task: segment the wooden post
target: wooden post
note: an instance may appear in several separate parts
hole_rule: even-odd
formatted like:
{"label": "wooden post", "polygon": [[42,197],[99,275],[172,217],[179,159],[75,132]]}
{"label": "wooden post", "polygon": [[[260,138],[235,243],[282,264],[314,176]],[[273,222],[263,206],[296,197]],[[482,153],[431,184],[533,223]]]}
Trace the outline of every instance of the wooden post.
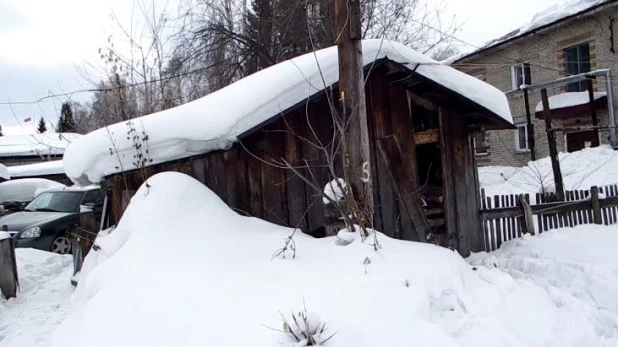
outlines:
{"label": "wooden post", "polygon": [[598,124],[598,120],[595,107],[594,92],[593,86],[593,82],[591,79],[587,79],[587,89],[589,97],[589,107],[591,115],[592,124],[593,126],[597,126]]}
{"label": "wooden post", "polygon": [[369,138],[365,97],[362,46],[360,0],[335,0],[335,36],[337,40],[339,65],[339,86],[340,98],[345,114],[346,130],[344,145],[344,168],[345,178],[351,189],[351,198],[357,203],[364,216],[359,216],[370,220],[363,220],[364,226],[369,226],[372,222],[370,218],[374,211],[372,179],[373,171],[371,167]]}
{"label": "wooden post", "polygon": [[13,242],[11,238],[0,239],[0,291],[4,297],[8,299],[16,297],[18,285],[18,279]]}
{"label": "wooden post", "polygon": [[531,116],[528,90],[526,87],[524,90],[524,98],[526,113],[527,128],[528,140],[528,144],[530,151],[532,161],[536,160],[535,138],[534,131],[534,127],[532,123]]}
{"label": "wooden post", "polygon": [[524,195],[523,194],[519,197],[522,208],[524,216],[523,218],[522,229],[523,233],[535,234],[534,233],[534,228],[533,215],[531,207],[527,200],[526,200]]}
{"label": "wooden post", "polygon": [[564,187],[558,156],[557,146],[555,137],[555,133],[551,129],[551,111],[549,107],[548,95],[546,89],[542,89],[541,93],[543,108],[543,115],[547,133],[550,156],[556,191],[556,196],[558,201],[565,201],[565,192]]}
{"label": "wooden post", "polygon": [[600,203],[599,198],[599,189],[597,186],[593,186],[590,190],[591,194],[591,200],[593,215],[593,220],[595,224],[602,224],[602,219]]}

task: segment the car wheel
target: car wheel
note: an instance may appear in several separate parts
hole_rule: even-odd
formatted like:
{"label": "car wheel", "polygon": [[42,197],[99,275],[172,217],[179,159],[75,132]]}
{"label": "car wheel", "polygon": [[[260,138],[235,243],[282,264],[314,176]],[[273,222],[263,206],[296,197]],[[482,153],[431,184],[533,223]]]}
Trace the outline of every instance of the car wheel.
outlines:
{"label": "car wheel", "polygon": [[64,236],[60,236],[55,239],[52,243],[51,251],[54,253],[61,254],[67,254],[71,252],[71,244],[70,240],[66,237]]}

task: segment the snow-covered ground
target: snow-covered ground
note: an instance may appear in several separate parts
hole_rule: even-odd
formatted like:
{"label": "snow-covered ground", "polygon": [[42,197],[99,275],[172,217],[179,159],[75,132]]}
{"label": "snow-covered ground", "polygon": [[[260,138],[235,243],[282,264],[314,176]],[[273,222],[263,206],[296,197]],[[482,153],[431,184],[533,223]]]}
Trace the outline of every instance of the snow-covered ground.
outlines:
{"label": "snow-covered ground", "polygon": [[0,347],[21,347],[44,346],[48,341],[53,331],[69,313],[69,299],[74,290],[70,282],[72,271],[72,261],[71,256],[66,256],[30,249],[16,249],[16,256],[20,285],[20,290],[17,298],[6,300],[0,296]]}
{"label": "snow-covered ground", "polygon": [[[618,183],[618,152],[606,146],[590,148],[571,153],[559,153],[559,159],[566,190],[588,189],[592,186],[604,186]],[[555,190],[550,158],[546,157],[529,163],[525,166],[519,167],[491,166],[479,168],[479,179],[481,188],[484,188],[487,196],[508,194],[535,193]]]}
{"label": "snow-covered ground", "polygon": [[391,239],[377,232],[380,247],[375,251],[373,236],[363,242],[358,235],[347,235],[348,245],[340,246],[335,237],[316,239],[298,232],[284,256],[274,256],[284,245],[293,230],[234,213],[213,192],[190,177],[177,173],[161,173],[149,179],[149,188],[143,187],[137,192],[118,227],[97,240],[100,249],[88,255],[79,284],[70,300],[71,258],[30,250],[17,250],[23,291],[18,299],[0,302],[0,347],[9,346],[233,346],[300,346],[283,330],[282,314],[291,322],[291,312],[309,311],[310,326],[325,322],[326,330],[317,340],[333,336],[324,346],[593,346],[618,346],[618,255],[613,248],[618,242],[618,227],[588,226],[554,231],[505,243],[498,252],[475,254],[466,261],[454,252],[435,246]]}

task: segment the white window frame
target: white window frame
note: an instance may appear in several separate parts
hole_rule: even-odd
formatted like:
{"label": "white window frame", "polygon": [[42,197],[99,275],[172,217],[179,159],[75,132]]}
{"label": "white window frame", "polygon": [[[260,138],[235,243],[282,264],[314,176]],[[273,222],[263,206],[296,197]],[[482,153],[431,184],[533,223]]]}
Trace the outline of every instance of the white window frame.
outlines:
{"label": "white window frame", "polygon": [[[486,156],[490,153],[487,151],[487,147],[485,146],[481,147],[486,151],[484,152],[477,152],[477,145],[476,136],[472,136],[472,143],[473,149],[475,156]],[[484,133],[483,132],[482,136],[484,143],[486,134]]]}
{"label": "white window frame", "polygon": [[[529,135],[527,125],[525,122],[524,124],[520,124],[516,125],[517,129],[514,132],[514,139],[515,151],[518,153],[526,153],[530,152],[529,143]],[[519,138],[519,132],[522,127],[525,129],[525,140],[526,148],[522,148],[520,147]]]}
{"label": "white window frame", "polygon": [[[523,62],[511,66],[511,86],[512,90],[517,90],[519,89],[521,85],[525,84],[526,79],[525,70],[526,70],[524,65],[528,63]],[[517,84],[517,79],[516,68],[520,67],[522,71],[522,83],[518,85]]]}

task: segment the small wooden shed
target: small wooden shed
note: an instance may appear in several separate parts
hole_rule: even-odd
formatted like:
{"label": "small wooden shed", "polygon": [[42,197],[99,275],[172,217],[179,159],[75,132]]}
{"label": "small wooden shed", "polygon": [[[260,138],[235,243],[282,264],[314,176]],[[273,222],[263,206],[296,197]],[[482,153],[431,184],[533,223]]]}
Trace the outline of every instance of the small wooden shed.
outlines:
{"label": "small wooden shed", "polygon": [[[507,129],[513,127],[504,94],[480,81],[431,60],[403,46],[391,44],[396,49],[380,48],[387,52],[366,58],[366,93],[371,150],[371,161],[375,208],[373,218],[374,228],[392,237],[410,240],[418,239],[402,199],[406,198],[397,187],[399,183],[408,188],[403,194],[413,194],[438,243],[456,248],[463,256],[482,249],[477,170],[470,136],[481,129]],[[326,168],[325,155],[313,143],[327,143],[332,139],[333,129],[332,102],[337,94],[336,81],[310,96],[298,99],[294,104],[245,129],[230,147],[198,154],[190,154],[148,166],[148,175],[165,171],[177,171],[185,173],[204,183],[232,208],[242,214],[258,217],[277,224],[301,228],[304,232],[318,236],[323,235],[325,216],[322,200],[314,189],[290,170],[268,164],[282,159],[295,164],[310,164],[313,176],[322,187],[333,179]],[[132,195],[144,181],[144,171],[135,169],[106,175],[101,184],[108,189],[112,221],[117,222]],[[399,153],[387,153],[383,150],[385,141],[400,148]],[[86,177],[82,172],[73,172],[73,178]],[[487,105],[482,98],[494,98]],[[66,154],[70,161],[71,147]],[[372,46],[364,41],[363,48]],[[327,63],[322,62],[323,68],[328,69]],[[235,84],[226,88],[240,88]],[[239,89],[239,98],[244,97]]]}

